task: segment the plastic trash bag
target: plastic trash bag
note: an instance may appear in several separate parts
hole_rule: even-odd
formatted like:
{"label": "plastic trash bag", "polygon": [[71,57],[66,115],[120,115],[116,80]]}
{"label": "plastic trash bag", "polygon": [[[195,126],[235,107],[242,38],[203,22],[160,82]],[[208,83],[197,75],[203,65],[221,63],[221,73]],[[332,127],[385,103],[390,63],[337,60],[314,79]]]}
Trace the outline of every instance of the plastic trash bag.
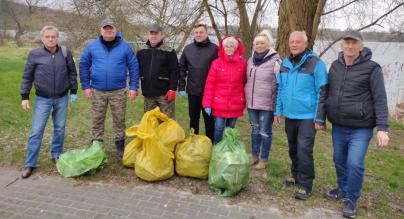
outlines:
{"label": "plastic trash bag", "polygon": [[185,139],[185,134],[184,130],[175,120],[171,119],[169,119],[169,120],[162,123],[158,126],[157,130],[157,134],[160,140],[163,144],[165,146],[172,152],[176,151],[175,150],[175,147],[177,144]]}
{"label": "plastic trash bag", "polygon": [[64,153],[60,156],[58,161],[56,164],[57,169],[60,174],[65,177],[74,177],[86,174],[92,174],[97,170],[103,167],[107,160],[105,152],[104,152],[102,143],[98,141],[93,141],[92,146],[88,148],[84,149],[75,149]]}
{"label": "plastic trash bag", "polygon": [[191,129],[190,134],[184,141],[176,146],[175,155],[175,169],[178,174],[182,176],[196,177],[197,178],[207,179],[209,170],[209,164],[211,156],[212,144],[211,140],[205,136],[194,134],[194,129]]}
{"label": "plastic trash bag", "polygon": [[173,176],[174,172],[174,163],[173,165],[174,154],[167,149],[159,140],[156,135],[145,139],[143,139],[143,143],[142,150],[138,153],[136,157],[135,168],[135,174],[140,178],[146,181],[155,181],[164,180],[169,178]]}
{"label": "plastic trash bag", "polygon": [[159,120],[164,122],[169,120],[169,117],[160,111],[159,107],[157,107],[152,110],[146,112],[143,116],[139,124],[126,129],[125,134],[126,132],[126,136],[131,137],[137,136],[138,137],[145,138],[154,136],[156,134],[156,130],[157,128],[160,124]]}
{"label": "plastic trash bag", "polygon": [[236,129],[226,128],[224,139],[214,146],[213,146],[211,159],[209,167],[209,172],[208,183],[210,188],[219,196],[232,196],[238,193],[240,190],[248,185],[250,179],[249,174],[249,163],[248,156],[245,150],[244,143],[235,139],[239,136],[239,132]]}
{"label": "plastic trash bag", "polygon": [[136,159],[136,155],[141,151],[142,147],[142,139],[138,138],[134,138],[130,143],[125,146],[124,152],[122,160],[123,165],[127,167],[132,167],[133,169]]}

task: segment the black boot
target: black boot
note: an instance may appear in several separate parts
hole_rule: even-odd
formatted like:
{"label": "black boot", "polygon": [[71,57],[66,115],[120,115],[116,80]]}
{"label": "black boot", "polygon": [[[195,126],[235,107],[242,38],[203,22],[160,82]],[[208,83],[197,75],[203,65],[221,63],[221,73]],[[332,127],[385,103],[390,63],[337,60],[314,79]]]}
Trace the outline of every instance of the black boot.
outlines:
{"label": "black boot", "polygon": [[122,158],[123,156],[125,144],[125,140],[121,140],[119,141],[115,141],[116,147],[116,152],[117,156]]}

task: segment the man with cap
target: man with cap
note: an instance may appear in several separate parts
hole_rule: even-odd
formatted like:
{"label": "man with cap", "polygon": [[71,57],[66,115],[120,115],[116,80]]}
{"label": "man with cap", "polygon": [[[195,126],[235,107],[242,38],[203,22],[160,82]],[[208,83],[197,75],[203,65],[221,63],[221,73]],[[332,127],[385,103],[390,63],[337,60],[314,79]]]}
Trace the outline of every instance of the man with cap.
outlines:
{"label": "man with cap", "polygon": [[[120,32],[117,32],[116,25],[112,19],[106,18],[101,23],[100,31],[101,35],[88,43],[81,56],[79,65],[80,79],[85,96],[92,101],[92,140],[103,141],[104,133],[104,124],[108,105],[110,106],[112,115],[115,134],[114,138],[118,155],[120,158],[123,154],[125,142],[125,115],[127,98],[134,100],[137,95],[137,91],[139,87],[139,69],[136,57],[130,46],[124,40]],[[127,85],[128,71],[129,73],[129,91],[127,91]]]}
{"label": "man with cap", "polygon": [[175,50],[165,44],[163,40],[164,36],[162,29],[159,25],[154,23],[148,27],[148,40],[145,46],[138,51],[137,55],[139,62],[142,93],[144,97],[144,111],[146,112],[153,109],[158,106],[163,113],[174,119],[175,117],[175,101],[179,75],[178,60]]}
{"label": "man with cap", "polygon": [[372,56],[372,51],[368,48],[363,46],[363,38],[359,31],[348,31],[341,42],[342,52],[339,53],[338,59],[333,62],[329,71],[329,81],[328,96],[326,99],[326,112],[328,120],[332,123],[332,136],[334,153],[333,158],[336,168],[338,188],[332,190],[326,193],[325,197],[332,200],[344,199],[344,206],[342,212],[344,217],[354,217],[356,214],[356,203],[359,198],[364,176],[364,160],[368,149],[369,143],[373,135],[373,128],[377,126],[377,132],[376,145],[379,147],[386,147],[389,141],[388,132],[388,109],[382,69],[379,64],[371,60]]}
{"label": "man with cap", "polygon": [[179,62],[180,69],[179,90],[179,96],[186,96],[185,88],[188,94],[188,108],[190,120],[190,128],[194,129],[197,135],[199,132],[199,120],[201,111],[204,118],[206,136],[210,138],[213,143],[214,127],[214,117],[207,114],[202,107],[202,98],[207,77],[212,61],[218,57],[218,46],[209,40],[207,26],[204,24],[196,24],[193,31],[194,35],[194,42],[187,45],[184,49]]}

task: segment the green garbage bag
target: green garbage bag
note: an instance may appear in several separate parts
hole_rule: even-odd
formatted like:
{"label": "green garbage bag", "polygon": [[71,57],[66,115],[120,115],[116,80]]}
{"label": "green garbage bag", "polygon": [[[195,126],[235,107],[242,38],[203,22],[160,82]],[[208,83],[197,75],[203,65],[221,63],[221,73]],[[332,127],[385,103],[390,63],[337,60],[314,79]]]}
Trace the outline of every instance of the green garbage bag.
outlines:
{"label": "green garbage bag", "polygon": [[249,173],[249,162],[247,152],[246,154],[244,143],[235,139],[239,136],[239,132],[236,129],[226,128],[223,140],[214,146],[213,146],[211,159],[209,167],[209,171],[208,182],[209,186],[217,195],[226,197],[235,195],[243,188],[244,188],[248,185],[250,180]]}
{"label": "green garbage bag", "polygon": [[65,177],[74,177],[86,174],[92,174],[97,170],[103,167],[107,160],[105,152],[104,152],[102,143],[98,141],[93,141],[92,146],[88,148],[84,149],[77,149],[69,151],[64,153],[60,156],[58,161],[56,164],[57,169],[60,174]]}

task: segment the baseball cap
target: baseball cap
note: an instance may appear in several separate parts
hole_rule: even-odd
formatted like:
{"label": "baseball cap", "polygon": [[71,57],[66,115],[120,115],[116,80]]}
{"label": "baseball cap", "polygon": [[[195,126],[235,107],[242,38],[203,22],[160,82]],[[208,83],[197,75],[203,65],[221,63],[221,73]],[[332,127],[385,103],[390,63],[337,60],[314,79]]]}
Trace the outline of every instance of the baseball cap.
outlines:
{"label": "baseball cap", "polygon": [[363,41],[363,38],[360,32],[355,30],[350,30],[348,31],[347,31],[345,35],[344,34],[343,39],[353,39],[359,41]]}
{"label": "baseball cap", "polygon": [[161,32],[162,30],[162,28],[157,23],[153,23],[149,25],[148,30],[148,31]]}
{"label": "baseball cap", "polygon": [[115,27],[115,23],[114,22],[111,18],[107,18],[105,19],[101,22],[101,26],[102,28],[106,26],[110,26]]}

